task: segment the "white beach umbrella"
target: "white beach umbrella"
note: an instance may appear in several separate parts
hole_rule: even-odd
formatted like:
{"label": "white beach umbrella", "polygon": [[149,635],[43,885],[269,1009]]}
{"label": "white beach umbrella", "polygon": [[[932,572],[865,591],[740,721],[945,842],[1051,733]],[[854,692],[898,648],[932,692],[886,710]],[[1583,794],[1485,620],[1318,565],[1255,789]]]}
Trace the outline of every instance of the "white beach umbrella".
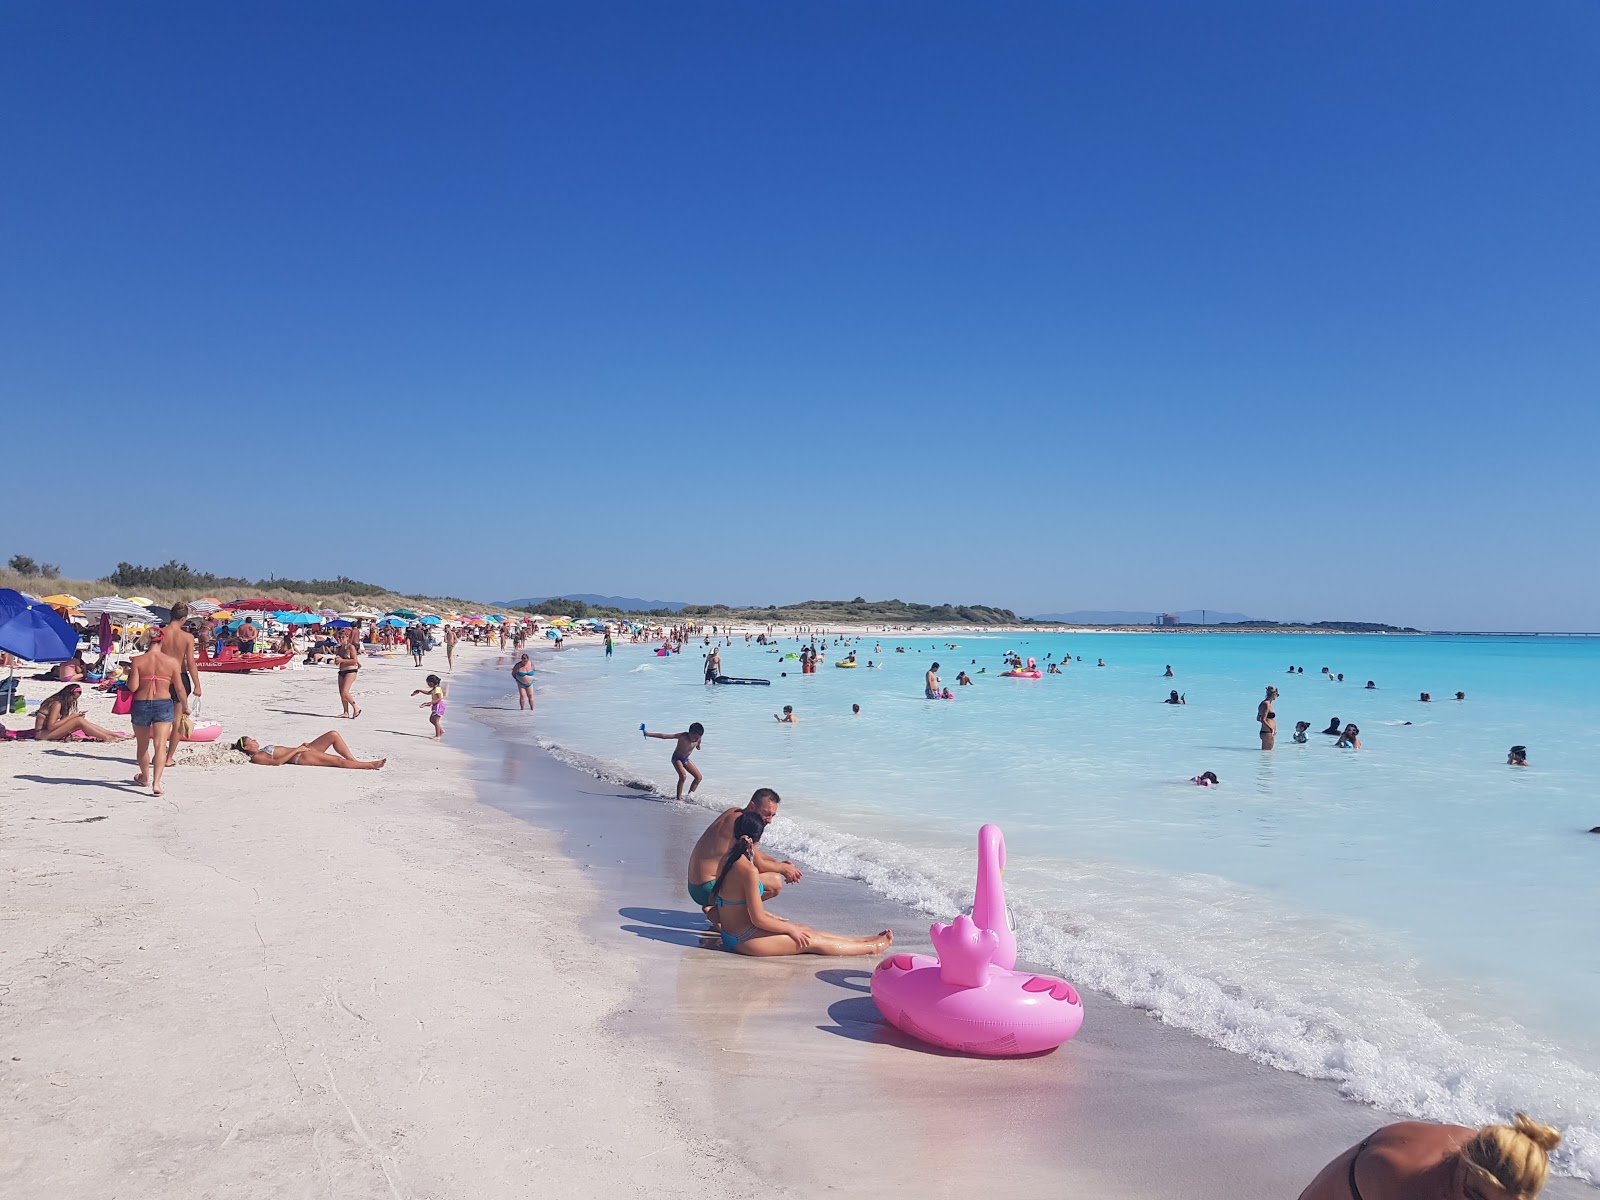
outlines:
{"label": "white beach umbrella", "polygon": [[339,613],[339,618],[350,620],[364,620],[376,618],[381,615],[373,610],[357,607]]}
{"label": "white beach umbrella", "polygon": [[206,616],[221,610],[221,605],[205,600],[197,600],[189,603],[191,615]]}
{"label": "white beach umbrella", "polygon": [[128,619],[139,620],[148,623],[155,619],[154,614],[144,607],[119,596],[107,596],[92,599],[77,608],[78,615],[85,617],[97,617],[103,613],[109,614],[113,619],[125,624]]}

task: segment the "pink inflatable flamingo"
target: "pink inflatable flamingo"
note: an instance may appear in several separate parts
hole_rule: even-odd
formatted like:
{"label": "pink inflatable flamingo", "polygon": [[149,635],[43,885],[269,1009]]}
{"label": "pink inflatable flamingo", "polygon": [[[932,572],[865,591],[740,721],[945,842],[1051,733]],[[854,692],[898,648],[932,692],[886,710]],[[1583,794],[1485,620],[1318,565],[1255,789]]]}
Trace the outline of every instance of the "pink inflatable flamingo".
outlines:
{"label": "pink inflatable flamingo", "polygon": [[981,827],[978,836],[978,868],[972,918],[975,924],[996,934],[998,939],[997,952],[993,960],[994,964],[1009,970],[1015,967],[1017,953],[1015,936],[1009,924],[1009,917],[1006,907],[1002,876],[1006,863],[1006,846],[1002,831],[991,822]]}
{"label": "pink inflatable flamingo", "polygon": [[1083,1020],[1082,1001],[1071,985],[1060,979],[1011,970],[1016,958],[1015,936],[1009,927],[999,875],[1005,863],[1004,838],[997,826],[985,825],[980,832],[978,885],[972,918],[960,914],[951,925],[933,924],[930,933],[938,958],[898,953],[880,962],[871,979],[871,993],[880,1012],[891,1024],[917,1039],[958,1051],[987,1056],[1025,1055],[1055,1048],[1078,1032]]}

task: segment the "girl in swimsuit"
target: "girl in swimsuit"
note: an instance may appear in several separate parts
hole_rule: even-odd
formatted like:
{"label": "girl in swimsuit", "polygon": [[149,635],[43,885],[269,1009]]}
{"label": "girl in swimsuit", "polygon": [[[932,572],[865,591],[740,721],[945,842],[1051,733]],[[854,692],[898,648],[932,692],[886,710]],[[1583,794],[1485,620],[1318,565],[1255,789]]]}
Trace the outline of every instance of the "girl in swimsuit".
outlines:
{"label": "girl in swimsuit", "polygon": [[342,631],[336,652],[336,660],[338,671],[338,690],[342,707],[341,716],[353,719],[361,716],[361,710],[353,700],[352,688],[356,675],[360,668],[359,650],[353,629]]}
{"label": "girl in swimsuit", "polygon": [[833,956],[856,956],[881,954],[893,943],[893,933],[887,929],[871,937],[853,937],[820,931],[772,915],[763,906],[764,889],[753,861],[753,851],[768,826],[762,815],[747,810],[736,820],[732,845],[714,882],[710,895],[720,918],[719,936],[724,949],[756,957],[810,954]]}
{"label": "girl in swimsuit", "polygon": [[35,741],[60,741],[78,731],[100,743],[128,738],[128,734],[116,732],[95,725],[83,714],[76,710],[81,687],[74,682],[40,703],[35,713]]}
{"label": "girl in swimsuit", "polygon": [[1301,1194],[1300,1200],[1533,1200],[1543,1188],[1548,1172],[1548,1152],[1562,1140],[1558,1131],[1517,1112],[1512,1125],[1493,1124],[1474,1130],[1460,1126],[1408,1121],[1384,1126],[1328,1163]]}
{"label": "girl in swimsuit", "polygon": [[534,673],[528,653],[523,653],[513,668],[512,675],[518,689],[519,709],[533,710],[534,698],[532,684]]}
{"label": "girl in swimsuit", "polygon": [[160,641],[154,641],[149,651],[131,659],[127,686],[133,696],[131,718],[137,742],[138,773],[133,781],[136,787],[150,786],[153,795],[162,796],[162,774],[176,751],[175,720],[188,710],[187,694],[180,677],[182,664],[164,652]]}
{"label": "girl in swimsuit", "polygon": [[444,728],[442,724],[442,718],[446,710],[445,695],[440,678],[431,674],[425,678],[428,688],[414,690],[412,695],[424,694],[428,697],[420,707],[430,709],[430,723],[435,731],[433,737],[435,741],[444,737]]}

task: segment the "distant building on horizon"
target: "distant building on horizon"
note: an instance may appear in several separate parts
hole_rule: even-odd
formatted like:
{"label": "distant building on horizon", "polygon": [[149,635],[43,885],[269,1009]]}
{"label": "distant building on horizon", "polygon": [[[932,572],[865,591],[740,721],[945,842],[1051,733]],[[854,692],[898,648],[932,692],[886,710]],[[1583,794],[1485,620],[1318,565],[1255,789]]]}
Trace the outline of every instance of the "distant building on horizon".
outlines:
{"label": "distant building on horizon", "polygon": [[1169,613],[1163,613],[1160,618],[1160,622],[1162,626],[1177,626],[1181,623],[1178,615]]}

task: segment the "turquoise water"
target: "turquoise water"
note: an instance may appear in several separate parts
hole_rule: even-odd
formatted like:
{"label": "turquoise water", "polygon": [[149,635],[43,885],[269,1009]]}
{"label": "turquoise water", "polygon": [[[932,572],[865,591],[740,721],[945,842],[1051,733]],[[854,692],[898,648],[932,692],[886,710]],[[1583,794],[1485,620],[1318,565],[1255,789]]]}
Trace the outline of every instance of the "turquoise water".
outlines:
{"label": "turquoise water", "polygon": [[[742,640],[722,650],[725,674],[772,678],[771,688],[702,686],[702,646],[663,660],[646,647],[621,646],[612,661],[584,646],[541,660],[539,737],[596,770],[672,791],[668,743],[641,739],[639,723],[664,731],[704,723],[705,803],[743,801],[755,786],[773,785],[785,799],[772,839],[813,866],[861,878],[880,891],[944,918],[969,902],[976,826],[992,819],[1005,829],[1011,854],[1007,882],[1024,956],[1233,1049],[1287,1070],[1337,1081],[1350,1096],[1403,1112],[1472,1124],[1521,1107],[1568,1129],[1563,1169],[1600,1183],[1600,934],[1600,835],[1600,751],[1595,732],[1600,639],[1251,635],[1026,635],[892,636],[855,642],[858,658],[885,662],[883,670],[835,669],[836,648],[816,675]],[[1064,675],[1034,681],[998,678],[1006,648],[1044,661],[1072,654]],[[1267,684],[1280,687],[1278,748],[1261,752],[1253,714]],[[977,680],[948,703],[921,699],[922,673],[936,660],[947,684],[964,668]],[[1318,733],[1333,716],[1361,726],[1362,751],[1342,751]],[[1511,744],[1528,745],[1529,769],[1504,765]],[[1223,785],[1203,790],[1187,779],[1212,769]],[[1296,720],[1312,722],[1309,745],[1290,741]],[[782,704],[794,704],[800,724],[774,722]],[[1173,686],[1188,696],[1184,707],[1159,703]]]}

